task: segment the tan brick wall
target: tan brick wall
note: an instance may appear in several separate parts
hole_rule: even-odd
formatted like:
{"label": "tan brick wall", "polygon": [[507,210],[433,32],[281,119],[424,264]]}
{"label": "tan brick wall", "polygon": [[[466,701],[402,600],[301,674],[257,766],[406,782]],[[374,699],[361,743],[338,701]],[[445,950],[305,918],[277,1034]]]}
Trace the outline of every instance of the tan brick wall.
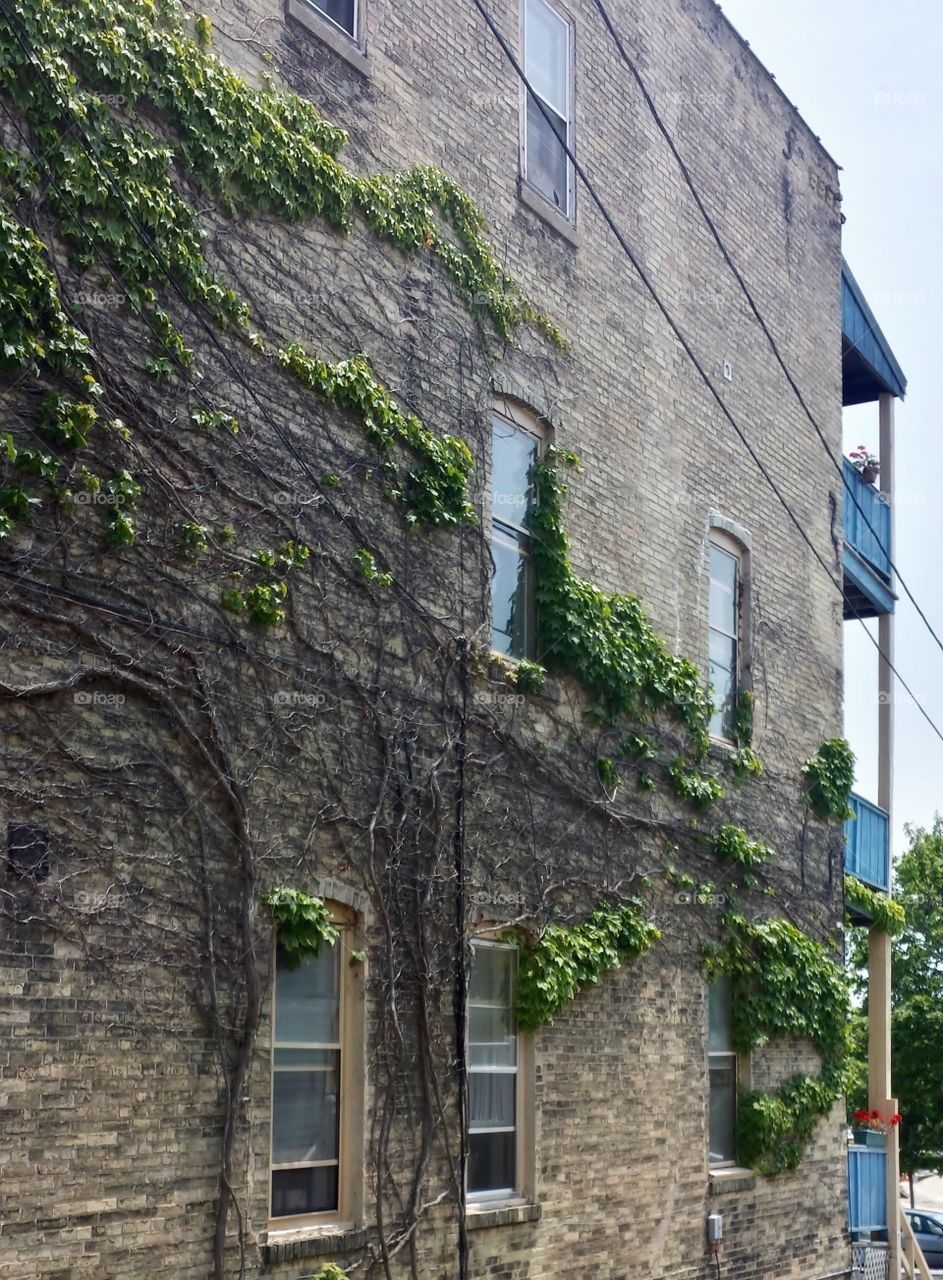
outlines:
{"label": "tan brick wall", "polygon": [[[776,847],[776,902],[822,936],[840,915],[840,836],[804,821],[797,768],[822,740],[840,730],[841,615],[838,598],[726,424],[581,190],[574,247],[518,199],[518,86],[472,6],[449,0],[367,0],[368,77],[353,69],[271,0],[234,0],[207,5],[219,51],[254,81],[270,72],[351,132],[346,162],[361,173],[419,162],[441,165],[480,202],[508,267],[563,329],[572,346],[564,358],[527,333],[492,364],[464,308],[429,262],[379,247],[361,226],[343,240],[316,223],[288,229],[261,217],[238,227],[208,211],[210,257],[262,315],[271,340],[292,339],[334,359],[366,349],[380,378],[431,426],[465,435],[476,452],[478,501],[485,491],[491,386],[526,400],[582,458],[567,510],[576,569],[608,590],[636,591],[671,648],[707,664],[705,541],[714,509],[752,534],[752,642],[762,783],[732,794],[724,813]],[[209,1272],[222,1108],[220,1063],[204,1018],[207,884],[220,936],[222,999],[239,999],[235,877],[225,815],[206,819],[206,866],[179,787],[200,782],[180,733],[155,706],[132,696],[116,709],[66,708],[70,755],[59,773],[34,763],[67,877],[55,888],[17,886],[19,920],[4,937],[0,1056],[1,1280],[195,1280]],[[680,904],[657,878],[648,898],[665,938],[640,961],[606,977],[536,1039],[537,1220],[473,1230],[470,1275],[515,1280],[591,1275],[602,1280],[704,1280],[715,1273],[703,1245],[707,1212],[726,1214],[725,1277],[805,1280],[846,1266],[844,1122],[837,1107],[798,1172],[711,1195],[707,1163],[706,991],[697,948],[716,935],[716,910]],[[836,449],[840,426],[839,229],[835,164],[709,0],[611,0],[610,9],[811,406]],[[224,648],[201,651],[253,809],[262,880],[314,885],[329,874],[362,893],[365,799],[356,838],[331,826],[338,774],[350,793],[377,765],[378,749],[339,673],[370,675],[415,716],[445,660],[409,615],[371,597],[343,569],[357,542],[330,543],[327,516],[313,584],[293,586],[293,606],[307,629],[296,659],[323,676],[326,702],[289,730],[271,709],[285,679]],[[588,0],[569,0],[575,29],[578,153],[697,352],[826,560],[837,567],[838,486]],[[585,724],[576,687],[554,681],[543,698],[495,705],[493,723],[474,726],[467,833],[473,885],[523,894],[536,921],[561,882],[574,916],[638,872],[664,866],[663,835],[685,840],[675,861],[700,879],[717,878],[681,804],[604,803],[591,773],[596,729]],[[477,534],[410,533],[365,479],[353,478],[343,495],[388,552],[398,584],[432,606],[448,631],[485,635],[487,566]],[[265,1007],[237,1143],[235,1181],[247,1207],[247,1275],[302,1280],[331,1255],[344,1264],[363,1261],[360,1239],[345,1253],[263,1261],[268,1169],[269,943],[261,918],[259,950]],[[287,378],[268,377],[257,389],[320,473],[359,459],[364,441],[344,417],[313,406]],[[386,954],[377,921],[367,925],[368,1135],[377,1117]],[[250,402],[202,343],[212,391],[247,424],[246,434],[284,491],[299,486]],[[446,1200],[419,1223],[415,1266],[423,1280],[455,1275],[455,1211]],[[12,680],[52,679],[88,650],[19,631]],[[416,1159],[415,1073],[398,1068],[392,1169],[404,1180]],[[91,803],[82,765],[107,755],[142,781]],[[809,1050],[783,1045],[756,1060],[753,1082],[777,1083]],[[438,724],[417,730],[419,772],[450,735]],[[423,1195],[430,1202],[446,1188],[443,1145],[437,1138]],[[8,791],[0,801],[1,821],[41,821]],[[367,1142],[363,1225],[373,1240],[371,1142]],[[517,4],[493,0],[495,19],[517,41]],[[68,942],[36,921],[53,907],[69,914]],[[4,705],[4,730],[27,733],[28,708]],[[166,742],[170,772],[153,769],[142,744]],[[198,589],[178,615],[197,627],[207,618]],[[76,942],[83,908],[113,895],[87,922],[88,955]],[[243,482],[229,451],[219,450],[219,474]],[[119,568],[114,581],[133,600],[141,585]],[[436,1015],[448,1029],[451,993],[442,989]],[[447,858],[450,821],[442,821],[436,858]],[[390,1264],[394,1276],[408,1275],[408,1248]],[[226,501],[214,491],[206,508],[222,520]],[[540,774],[550,758],[567,786]],[[508,736],[541,747],[525,757]],[[448,1073],[446,1032],[435,1050]]]}

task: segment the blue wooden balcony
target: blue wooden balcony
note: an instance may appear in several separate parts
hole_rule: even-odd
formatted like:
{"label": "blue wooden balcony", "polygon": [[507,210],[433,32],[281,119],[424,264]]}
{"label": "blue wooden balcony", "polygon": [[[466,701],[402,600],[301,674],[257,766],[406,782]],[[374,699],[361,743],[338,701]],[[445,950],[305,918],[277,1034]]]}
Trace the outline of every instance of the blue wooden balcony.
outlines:
{"label": "blue wooden balcony", "polygon": [[845,485],[843,492],[844,536],[843,572],[846,617],[873,617],[894,611],[895,597],[891,589],[891,511],[885,497],[870,484],[865,484],[851,463],[844,459],[843,466]]}
{"label": "blue wooden balcony", "polygon": [[849,798],[849,804],[855,816],[847,820],[845,826],[845,870],[872,888],[888,893],[890,887],[889,827],[888,814],[881,808],[852,793]]}
{"label": "blue wooden balcony", "polygon": [[848,1199],[849,1205],[848,1222],[850,1232],[868,1235],[873,1231],[887,1231],[887,1163],[885,1150],[861,1146],[849,1145],[848,1150]]}

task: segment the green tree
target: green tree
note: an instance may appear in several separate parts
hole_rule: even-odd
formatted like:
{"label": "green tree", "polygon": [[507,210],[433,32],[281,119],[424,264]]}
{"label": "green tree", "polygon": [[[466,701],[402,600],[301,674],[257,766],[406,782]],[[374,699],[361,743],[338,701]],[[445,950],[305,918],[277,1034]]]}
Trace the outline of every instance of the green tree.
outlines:
{"label": "green tree", "polygon": [[[893,1088],[904,1118],[901,1130],[901,1172],[910,1173],[929,1168],[943,1174],[943,818],[937,815],[931,828],[905,827],[909,845],[896,867],[895,896],[906,911],[907,925],[893,940],[892,1035]],[[853,1013],[849,1029],[849,1106],[867,1105],[867,1001]],[[859,984],[863,987],[867,964],[867,932],[855,929],[850,941],[849,958]]]}

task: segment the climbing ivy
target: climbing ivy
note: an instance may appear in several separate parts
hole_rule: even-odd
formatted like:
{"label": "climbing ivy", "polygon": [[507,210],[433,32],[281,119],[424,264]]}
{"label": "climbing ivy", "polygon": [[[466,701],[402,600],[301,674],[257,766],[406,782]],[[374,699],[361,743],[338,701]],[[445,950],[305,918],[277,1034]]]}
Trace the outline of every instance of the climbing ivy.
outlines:
{"label": "climbing ivy", "polygon": [[474,462],[465,441],[453,436],[432,434],[415,415],[405,414],[386,390],[375,381],[367,358],[361,355],[332,365],[307,354],[298,343],[278,352],[278,361],[305,385],[333,403],[357,414],[367,439],[385,455],[397,441],[412,451],[422,461],[401,480],[393,462],[383,464],[388,470],[387,496],[406,504],[406,521],[416,524],[454,524],[475,522],[475,515],[468,499],[468,479]]}
{"label": "climbing ivy", "polygon": [[773,856],[773,851],[763,843],[751,840],[742,829],[732,824],[726,824],[719,829],[714,840],[714,851],[716,855],[726,861],[732,862],[744,868],[751,868],[761,864]]}
{"label": "climbing ivy", "polygon": [[522,1032],[532,1032],[543,1026],[552,1024],[555,1018],[581,991],[597,982],[603,973],[624,961],[641,955],[660,935],[658,928],[647,920],[638,901],[632,900],[617,906],[602,904],[586,919],[570,927],[550,925],[537,942],[521,949],[516,1002],[518,1025]]}
{"label": "climbing ivy", "polygon": [[715,777],[687,767],[683,758],[678,756],[669,768],[668,773],[674,793],[691,803],[696,808],[703,811],[708,810],[724,796],[723,786]]}
{"label": "climbing ivy", "polygon": [[288,968],[296,969],[307,955],[317,955],[322,945],[332,946],[339,940],[340,933],[323,901],[298,890],[280,885],[268,892],[263,900],[270,909],[275,924],[278,947]]}
{"label": "climbing ivy", "polygon": [[844,877],[844,891],[846,903],[856,908],[871,919],[870,929],[893,935],[898,933],[906,926],[906,915],[904,907],[898,902],[883,893],[874,891],[855,876],[846,873]]}
{"label": "climbing ivy", "polygon": [[[126,292],[131,309],[154,334],[153,350],[142,350],[141,371],[161,379],[194,356],[159,297],[170,281],[220,327],[234,329],[261,353],[265,343],[252,329],[248,307],[205,260],[203,228],[183,189],[192,187],[234,214],[269,213],[287,222],[319,217],[344,234],[361,221],[376,237],[407,254],[428,253],[439,263],[470,309],[505,339],[529,324],[563,350],[563,336],[498,265],[482,214],[452,179],[431,166],[365,176],[350,173],[337,157],[348,137],[305,98],[270,87],[252,88],[211,53],[211,24],[199,19],[191,37],[185,8],[176,0],[12,0],[0,10],[0,89],[23,115],[38,162],[0,146],[0,170],[9,200],[42,198],[75,265],[82,271],[106,264]],[[82,448],[98,413],[90,398],[101,393],[89,371],[92,354],[88,340],[67,317],[37,236],[17,220],[11,203],[0,203],[0,371],[85,379],[88,401],[54,392],[61,403],[45,424],[51,440],[64,451]],[[330,400],[358,413],[368,437],[385,453],[395,441],[417,454],[420,463],[401,477],[389,457],[382,466],[388,496],[405,504],[408,521],[447,525],[474,520],[467,492],[472,459],[463,441],[430,433],[414,416],[401,413],[360,356],[331,367],[291,344],[278,354],[283,365]],[[193,426],[238,431],[238,422],[223,409],[195,408],[189,417]],[[106,542],[112,546],[130,546],[136,535],[126,511],[106,520]],[[40,504],[29,496],[0,513],[0,538]],[[279,619],[278,606],[262,598],[248,613],[258,622]],[[52,462],[31,473],[55,485]],[[258,594],[271,597],[277,586],[265,583]]]}
{"label": "climbing ivy", "polygon": [[825,741],[816,753],[801,768],[805,778],[806,800],[815,815],[823,821],[842,822],[853,816],[848,800],[854,780],[855,757],[848,743],[844,739],[834,738]]}
{"label": "climbing ivy", "polygon": [[[288,222],[320,216],[339,231],[350,231],[358,214],[377,236],[406,252],[428,251],[437,259],[470,306],[489,319],[503,339],[530,323],[561,347],[562,335],[502,270],[487,237],[484,219],[472,200],[442,171],[422,165],[401,173],[360,176],[349,172],[338,159],[347,133],[325,120],[309,100],[268,86],[253,88],[210,52],[210,28],[199,26],[196,39],[187,34],[184,8],[174,0],[14,0],[0,22],[0,82],[27,117],[44,160],[66,184],[68,199],[51,186],[46,194],[59,216],[62,233],[88,254],[86,231],[148,308],[156,306],[152,290],[163,283],[161,267],[142,249],[139,234],[126,212],[152,236],[163,259],[190,296],[206,304],[220,323],[248,324],[247,309],[206,264],[201,251],[202,233],[195,214],[175,188],[171,166],[181,163],[202,191],[221,201],[233,213],[270,213]],[[127,108],[147,102],[167,122],[173,134],[172,148],[142,125],[127,121]],[[72,126],[79,119],[90,146]]]}
{"label": "climbing ivy", "polygon": [[603,713],[611,718],[623,714],[638,716],[646,710],[665,710],[688,729],[696,755],[702,756],[707,750],[711,706],[695,664],[672,654],[651,627],[636,596],[628,594],[609,595],[575,574],[569,559],[569,543],[562,513],[567,488],[560,475],[561,467],[576,467],[576,455],[553,446],[533,465],[532,474],[537,501],[527,519],[533,536],[532,553],[536,573],[539,645],[546,668],[576,677],[597,701]]}
{"label": "climbing ivy", "polygon": [[763,771],[762,764],[752,747],[753,740],[755,696],[751,690],[743,690],[738,694],[733,720],[733,735],[735,750],[729,759],[728,766],[738,784],[752,776],[760,776]]}
{"label": "climbing ivy", "polygon": [[849,992],[843,970],[826,948],[786,920],[774,919],[752,924],[741,915],[730,913],[721,918],[725,939],[721,945],[705,949],[704,957],[709,976],[727,975],[733,996],[732,1031],[736,1050],[745,1054],[773,1040],[791,1038],[811,1041],[822,1057],[819,1076],[794,1075],[773,1094],[750,1091],[741,1094],[737,1126],[737,1159],[767,1175],[797,1168],[818,1122],[844,1090],[844,1056]]}

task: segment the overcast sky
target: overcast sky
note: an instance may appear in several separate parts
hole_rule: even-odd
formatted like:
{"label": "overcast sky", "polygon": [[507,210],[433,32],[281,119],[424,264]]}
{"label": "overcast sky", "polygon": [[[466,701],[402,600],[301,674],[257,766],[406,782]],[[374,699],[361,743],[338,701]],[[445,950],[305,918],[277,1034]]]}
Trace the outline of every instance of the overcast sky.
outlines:
{"label": "overcast sky", "polygon": [[[943,438],[943,360],[940,349],[943,309],[943,2],[938,0],[843,0],[721,0],[724,13],[771,72],[842,169],[844,254],[908,380],[907,398],[897,405],[897,538],[893,555],[917,600],[943,640]],[[943,745],[904,693],[896,696],[895,854],[904,850],[903,824],[928,825],[943,807]],[[846,733],[859,758],[857,790],[876,801],[877,655],[856,621],[846,623]],[[896,666],[943,733],[943,655],[905,597],[897,609]],[[845,412],[845,451],[863,441],[877,450],[877,405]]]}

